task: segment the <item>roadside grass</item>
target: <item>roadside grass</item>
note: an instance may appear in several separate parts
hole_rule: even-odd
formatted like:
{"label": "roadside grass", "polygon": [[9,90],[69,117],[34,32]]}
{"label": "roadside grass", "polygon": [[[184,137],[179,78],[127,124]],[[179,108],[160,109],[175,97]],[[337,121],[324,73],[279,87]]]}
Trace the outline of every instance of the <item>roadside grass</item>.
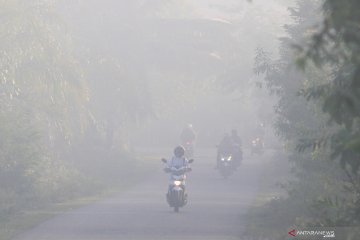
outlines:
{"label": "roadside grass", "polygon": [[240,239],[253,240],[283,239],[287,232],[287,222],[288,224],[287,216],[283,216],[279,215],[282,201],[287,195],[287,193],[283,186],[291,179],[291,167],[285,155],[279,151],[276,151],[269,157],[270,159],[264,162],[265,166],[261,174],[261,177],[259,181],[259,187],[257,196],[246,216],[245,230]]}
{"label": "roadside grass", "polygon": [[[293,229],[303,229],[310,228],[314,229],[328,226],[337,232],[337,238],[350,240],[359,239],[359,235],[360,229],[358,225],[345,225],[339,220],[344,212],[341,203],[337,205],[330,205],[320,200],[314,198],[316,195],[321,197],[334,194],[337,189],[336,181],[330,182],[336,184],[330,184],[326,185],[322,173],[317,170],[314,175],[308,174],[300,182],[291,174],[290,165],[286,157],[277,152],[272,159],[267,163],[260,184],[259,193],[253,205],[247,213],[245,217],[246,220],[244,232],[240,239],[245,240],[274,240],[289,239],[289,231]],[[279,186],[279,182],[283,184],[289,183],[287,189]],[[322,218],[327,220],[323,225],[316,221]],[[325,172],[333,170],[333,167],[321,169]]]}
{"label": "roadside grass", "polygon": [[291,178],[291,170],[290,165],[287,158],[281,153],[277,151],[270,156],[269,157],[270,159],[264,162],[265,166],[261,174],[261,177],[259,183],[259,192],[253,205],[255,207],[264,205],[270,201],[278,199],[282,197],[286,196],[286,192],[283,187]]}
{"label": "roadside grass", "polygon": [[94,188],[86,194],[68,200],[50,204],[37,204],[33,207],[28,207],[22,210],[15,211],[9,216],[0,216],[0,240],[10,240],[20,234],[53,217],[96,202],[126,191],[135,185],[143,181],[157,166],[155,158],[149,157],[145,157],[136,159],[135,164],[131,164],[131,167],[125,166],[127,170],[121,173],[121,176],[112,183],[101,184],[95,181],[88,183]]}

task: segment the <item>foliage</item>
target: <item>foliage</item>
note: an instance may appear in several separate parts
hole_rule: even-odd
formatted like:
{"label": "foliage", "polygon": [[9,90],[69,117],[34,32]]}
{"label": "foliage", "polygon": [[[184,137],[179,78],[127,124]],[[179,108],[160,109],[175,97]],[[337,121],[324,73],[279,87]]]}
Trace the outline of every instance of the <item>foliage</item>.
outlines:
{"label": "foliage", "polygon": [[359,56],[360,52],[360,28],[359,24],[360,14],[358,1],[345,0],[347,1],[325,1],[323,6],[324,18],[321,31],[313,36],[310,43],[301,49],[299,61],[306,63],[312,61],[321,69],[327,68],[331,67],[330,79],[326,82],[317,85],[310,88],[304,89],[303,94],[308,100],[321,100],[323,112],[330,114],[331,121],[344,127],[326,140],[331,143],[333,151],[333,158],[339,158],[343,167],[349,166],[353,174],[357,175],[360,165],[359,161],[360,147],[359,129],[360,105],[359,85],[360,79],[360,60]]}
{"label": "foliage", "polygon": [[[152,57],[169,38],[154,37],[151,26],[161,25],[157,32],[164,35],[176,24],[185,25],[182,21],[168,19],[166,10],[177,11],[169,1],[158,1],[153,11],[154,15],[163,14],[159,21],[150,15],[134,23],[132,14],[120,28],[125,34],[121,36],[128,45],[120,46],[116,38],[112,41],[103,38],[98,43],[95,37],[99,32],[90,35],[69,33],[68,27],[58,12],[64,7],[60,1],[50,0],[0,0],[0,14],[2,23],[0,29],[0,179],[2,184],[0,188],[0,222],[4,222],[22,210],[59,202],[85,194],[91,193],[90,185],[95,190],[101,190],[101,186],[112,184],[120,184],[129,179],[133,169],[138,167],[127,143],[129,131],[154,115],[153,110],[156,103],[151,100],[158,92],[151,96],[149,92],[157,88],[148,86],[158,81],[160,62],[170,62],[167,55],[155,62]],[[149,12],[148,6],[142,1],[123,3],[131,6],[132,11]],[[188,88],[182,82],[176,87],[183,88],[178,93],[176,105],[181,102]],[[198,50],[194,56],[199,62],[205,59],[212,59],[208,54]],[[157,87],[168,81],[167,76],[162,75]],[[171,75],[182,70],[174,70],[176,64],[172,64]],[[183,49],[170,48],[177,53],[181,53]],[[207,24],[200,21],[197,28]],[[143,48],[147,45],[152,45],[148,50]],[[91,5],[91,1],[86,1],[85,5]],[[165,96],[160,96],[163,104]],[[74,37],[82,42],[74,41]],[[195,79],[195,75],[187,81]],[[74,3],[83,6],[81,2]],[[184,25],[183,31],[188,31]],[[190,78],[184,75],[183,79]],[[87,27],[92,24],[86,23]]]}
{"label": "foliage", "polygon": [[[357,87],[359,62],[358,58],[360,39],[358,39],[359,28],[358,21],[359,16],[358,3],[354,1],[330,1],[324,1],[323,8],[324,18],[321,29],[315,24],[319,21],[314,13],[320,3],[315,3],[311,1],[299,1],[296,9],[292,9],[291,13],[294,19],[294,24],[286,26],[289,37],[282,39],[280,60],[272,60],[266,52],[260,50],[257,56],[257,64],[256,71],[265,75],[265,82],[270,91],[280,97],[276,108],[277,118],[275,125],[278,133],[286,143],[289,158],[294,164],[294,179],[287,185],[288,197],[283,199],[275,200],[259,210],[259,214],[275,214],[282,224],[287,224],[289,229],[293,227],[319,227],[323,226],[332,227],[359,226],[360,222],[359,205],[359,162],[358,91]],[[293,63],[295,57],[303,72],[298,72]],[[255,221],[259,221],[258,225],[263,224],[268,227],[270,223],[255,217]],[[263,235],[256,234],[258,228],[254,227],[252,233],[260,239]],[[282,206],[285,211],[280,210],[275,206]],[[280,230],[280,226],[273,226]],[[287,211],[290,207],[293,211]]]}
{"label": "foliage", "polygon": [[360,160],[360,130],[359,126],[360,108],[360,97],[359,93],[360,73],[360,34],[359,36],[360,28],[359,22],[360,18],[360,13],[359,9],[360,5],[358,1],[349,0],[339,1],[327,0],[323,4],[324,19],[322,25],[322,29],[313,36],[309,44],[300,51],[301,56],[300,61],[305,63],[312,62],[316,64],[320,71],[325,71],[330,68],[329,80],[307,89],[303,90],[303,95],[309,100],[314,100],[320,102],[323,112],[329,114],[331,123],[340,127],[330,137],[322,138],[330,144],[331,158],[339,161],[342,168],[345,172],[348,179],[347,192],[351,197],[350,203],[342,210],[347,214],[346,219],[348,224],[359,224],[360,220],[360,209],[358,204],[360,201]]}
{"label": "foliage", "polygon": [[15,0],[17,1],[0,1],[0,12],[2,23],[0,27],[0,123],[0,133],[1,137],[0,150],[0,177],[1,181],[0,198],[0,221],[6,221],[7,217],[23,209],[32,207],[36,204],[53,202],[70,197],[80,189],[73,182],[81,182],[82,175],[60,160],[64,152],[68,150],[72,141],[79,137],[84,125],[83,105],[85,101],[82,94],[84,87],[76,62],[72,56],[70,44],[67,36],[62,33],[61,25],[53,11],[55,2],[46,0],[30,1]]}

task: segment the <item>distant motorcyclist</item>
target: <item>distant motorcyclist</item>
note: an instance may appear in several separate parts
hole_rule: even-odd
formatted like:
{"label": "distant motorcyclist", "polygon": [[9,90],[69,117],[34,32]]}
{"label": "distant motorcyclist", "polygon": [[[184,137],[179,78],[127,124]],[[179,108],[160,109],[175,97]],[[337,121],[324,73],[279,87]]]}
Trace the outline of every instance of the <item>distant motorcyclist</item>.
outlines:
{"label": "distant motorcyclist", "polygon": [[180,135],[182,147],[183,145],[185,149],[185,155],[189,158],[191,158],[193,156],[194,150],[194,144],[196,137],[195,130],[194,132],[192,124],[188,124],[183,130]]}
{"label": "distant motorcyclist", "polygon": [[220,158],[222,154],[231,154],[233,157],[234,166],[237,167],[240,165],[240,161],[242,160],[242,143],[241,139],[238,135],[236,130],[234,128],[231,132],[231,135],[230,135],[226,133],[224,137],[220,143],[218,147],[217,160],[217,164],[216,166],[218,167],[220,162]]}
{"label": "distant motorcyclist", "polygon": [[256,139],[252,140],[251,145],[251,152],[252,156],[254,154],[262,154],[264,150],[264,143],[262,139],[260,138],[254,138]]}
{"label": "distant motorcyclist", "polygon": [[263,123],[259,123],[254,131],[255,135],[253,139],[251,142],[251,154],[262,154],[264,150],[264,141],[263,141],[265,133],[265,126]]}
{"label": "distant motorcyclist", "polygon": [[225,135],[218,146],[216,168],[218,168],[220,163],[221,155],[224,154],[232,154],[233,146],[231,138],[227,132]]}
{"label": "distant motorcyclist", "polygon": [[180,136],[182,144],[186,143],[187,142],[194,142],[196,138],[196,135],[194,130],[192,124],[188,124],[182,131]]}

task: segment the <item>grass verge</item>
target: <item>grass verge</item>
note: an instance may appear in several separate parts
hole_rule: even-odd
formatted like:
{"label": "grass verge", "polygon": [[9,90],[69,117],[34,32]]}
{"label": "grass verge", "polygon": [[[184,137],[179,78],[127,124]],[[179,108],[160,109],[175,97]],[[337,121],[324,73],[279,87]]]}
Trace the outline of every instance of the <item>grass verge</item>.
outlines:
{"label": "grass verge", "polygon": [[[277,215],[279,209],[278,202],[287,196],[286,190],[281,186],[286,183],[291,179],[291,167],[285,155],[278,151],[274,153],[266,163],[259,182],[259,190],[255,200],[250,209],[246,215],[245,233],[240,238],[245,240],[282,239],[284,233],[287,233],[285,224],[287,220],[278,218],[282,216]],[[283,228],[283,231],[278,231]]]}

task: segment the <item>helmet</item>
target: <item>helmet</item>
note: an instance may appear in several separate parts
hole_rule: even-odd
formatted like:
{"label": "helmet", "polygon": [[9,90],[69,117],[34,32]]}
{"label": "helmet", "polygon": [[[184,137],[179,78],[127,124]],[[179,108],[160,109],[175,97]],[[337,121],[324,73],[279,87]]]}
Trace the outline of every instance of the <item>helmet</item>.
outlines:
{"label": "helmet", "polygon": [[181,158],[179,157],[183,157],[185,153],[185,149],[181,146],[177,146],[174,150],[174,154],[175,156]]}
{"label": "helmet", "polygon": [[232,129],[231,134],[233,135],[237,135],[237,130],[236,129]]}

